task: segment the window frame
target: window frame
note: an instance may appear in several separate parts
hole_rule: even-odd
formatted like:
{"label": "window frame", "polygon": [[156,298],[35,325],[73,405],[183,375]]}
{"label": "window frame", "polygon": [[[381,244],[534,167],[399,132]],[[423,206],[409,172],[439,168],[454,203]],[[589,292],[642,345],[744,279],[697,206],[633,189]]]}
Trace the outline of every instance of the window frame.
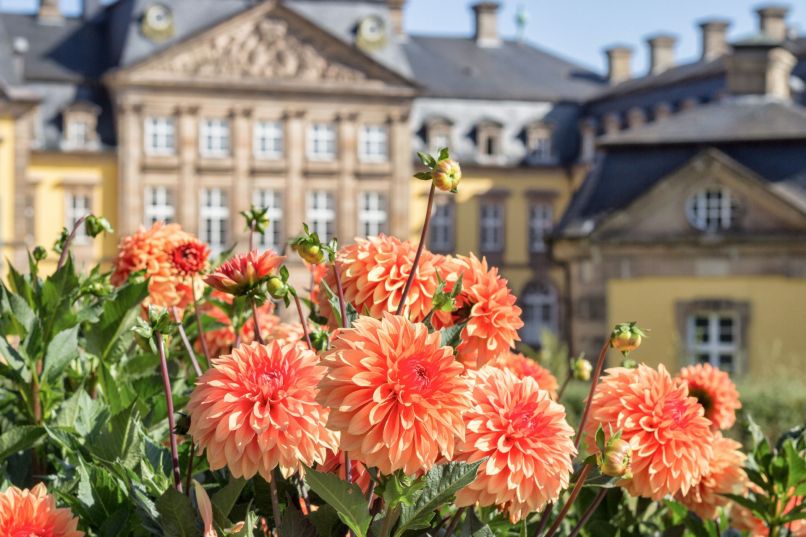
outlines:
{"label": "window frame", "polygon": [[[275,120],[259,120],[254,124],[253,131],[253,156],[258,159],[273,160],[279,160],[283,158],[285,151],[285,135],[283,121]],[[261,142],[265,140],[265,145]],[[270,149],[269,150],[269,146],[274,146]],[[270,134],[274,134],[273,138]]]}
{"label": "window frame", "polygon": [[[311,233],[316,232],[322,242],[329,242],[336,234],[337,201],[334,192],[330,190],[319,189],[308,191],[306,197],[306,221],[309,227]],[[316,207],[318,201],[325,199],[325,207]]]}
{"label": "window frame", "polygon": [[[159,221],[167,223],[174,222],[176,214],[176,207],[174,203],[174,192],[172,188],[162,185],[147,185],[144,189],[143,218],[146,225],[150,226]],[[162,203],[154,204],[150,203],[156,197]]]}
{"label": "window frame", "polygon": [[[266,216],[268,220],[269,224],[265,233],[258,236],[257,246],[263,250],[271,249],[277,252],[281,251],[284,243],[283,214],[284,203],[283,194],[281,190],[270,188],[258,188],[253,191],[252,198],[252,202],[254,206],[267,209]],[[268,194],[272,199],[272,204],[269,205],[265,204],[265,199]],[[269,235],[273,237],[271,240],[268,239]]]}
{"label": "window frame", "polygon": [[[65,227],[71,232],[79,219],[92,213],[92,192],[83,190],[79,191],[78,190],[65,192]],[[86,231],[86,226],[82,225],[75,229],[73,242],[78,245],[89,244],[89,236]],[[80,199],[84,200],[83,207],[77,207],[75,201]]]}
{"label": "window frame", "polygon": [[[534,346],[540,346],[542,342],[542,333],[547,330],[557,333],[559,329],[559,298],[556,288],[549,283],[532,281],[526,285],[520,295],[519,304],[522,310],[522,318],[524,325],[520,331],[520,335],[524,343]],[[531,320],[531,313],[536,311],[538,315],[538,321]],[[550,309],[546,320],[546,307]],[[534,334],[534,339],[530,339],[530,334]],[[537,328],[536,332],[531,328]]]}
{"label": "window frame", "polygon": [[[309,160],[320,161],[332,161],[336,160],[338,149],[338,134],[336,124],[332,122],[314,122],[308,125],[306,136],[306,155]],[[327,146],[332,145],[331,151],[325,153],[316,151],[314,149],[320,149],[320,144]]]}
{"label": "window frame", "polygon": [[204,158],[226,158],[230,156],[232,150],[231,125],[228,118],[212,117],[201,119],[199,134],[199,153]]}
{"label": "window frame", "polygon": [[[174,117],[168,116],[151,115],[144,118],[144,151],[147,155],[160,156],[170,156],[176,154],[176,121]],[[152,143],[156,141],[164,142],[160,144]],[[170,144],[166,143],[170,140]]]}
{"label": "window frame", "polygon": [[[685,214],[690,225],[701,232],[710,233],[726,232],[735,229],[739,213],[738,197],[734,196],[729,188],[718,184],[713,184],[704,187],[690,195],[685,201]],[[718,199],[716,203],[708,196],[712,194],[719,194]]]}
{"label": "window frame", "polygon": [[[695,364],[700,363],[708,363],[714,367],[726,371],[731,374],[735,374],[741,355],[741,324],[739,312],[734,311],[697,310],[689,314],[686,320],[686,334],[687,350],[690,362]],[[706,319],[708,340],[704,342],[697,341],[697,319]],[[721,342],[723,320],[730,320],[732,324],[732,340],[729,344]],[[725,355],[731,355],[730,369],[723,368],[721,357]],[[703,361],[698,358],[702,355],[707,355],[707,361]]]}
{"label": "window frame", "polygon": [[[389,161],[390,145],[389,129],[388,125],[380,123],[369,123],[362,125],[359,134],[359,141],[358,145],[359,151],[359,158],[361,162],[368,162],[372,163],[385,162]],[[372,148],[377,149],[383,149],[380,151],[367,151]]]}
{"label": "window frame", "polygon": [[[483,254],[503,254],[506,248],[506,243],[505,200],[497,198],[481,198],[479,204],[479,251]],[[487,242],[485,236],[488,232],[485,228],[486,222],[492,218],[485,216],[485,209],[488,207],[496,207],[498,211],[498,225],[495,226],[499,231],[499,238],[495,245]]]}
{"label": "window frame", "polygon": [[[359,234],[363,237],[375,236],[384,233],[388,233],[388,197],[385,192],[377,191],[364,191],[359,193],[358,200],[358,224]],[[374,198],[375,203],[371,202]],[[367,200],[371,203],[366,204]]]}
{"label": "window frame", "polygon": [[[214,255],[225,250],[230,237],[230,193],[225,187],[203,187],[200,192],[199,219],[199,236],[210,248]],[[220,204],[214,205],[204,203],[213,193],[213,198],[218,198]],[[220,240],[215,242],[210,239],[217,235]],[[209,229],[206,223],[208,219],[210,223]]]}
{"label": "window frame", "polygon": [[[554,211],[553,202],[546,200],[533,200],[529,202],[527,226],[528,230],[527,236],[528,242],[528,250],[530,254],[537,255],[545,253],[547,249],[546,236],[551,233],[554,226]],[[541,217],[536,220],[534,213],[537,208],[547,209]],[[540,235],[540,241],[536,242],[536,235]],[[542,221],[542,227],[535,224]]]}
{"label": "window frame", "polygon": [[[429,232],[428,243],[430,251],[441,253],[454,253],[456,248],[455,243],[455,232],[456,220],[455,216],[456,206],[452,197],[440,196],[435,201],[431,218]],[[445,239],[444,243],[435,241],[435,238],[441,228],[445,228]],[[439,210],[446,208],[448,212],[448,215],[442,215]]]}

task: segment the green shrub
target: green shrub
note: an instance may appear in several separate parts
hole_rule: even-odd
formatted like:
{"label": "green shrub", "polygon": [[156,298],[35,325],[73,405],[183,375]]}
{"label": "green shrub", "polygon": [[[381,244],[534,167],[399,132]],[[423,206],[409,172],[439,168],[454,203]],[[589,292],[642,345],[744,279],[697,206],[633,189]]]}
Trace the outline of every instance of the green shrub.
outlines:
{"label": "green shrub", "polygon": [[781,377],[764,380],[754,380],[750,378],[744,379],[738,383],[742,404],[741,417],[750,414],[768,438],[775,438],[792,427],[804,425],[806,421],[806,381],[802,378],[785,378]]}

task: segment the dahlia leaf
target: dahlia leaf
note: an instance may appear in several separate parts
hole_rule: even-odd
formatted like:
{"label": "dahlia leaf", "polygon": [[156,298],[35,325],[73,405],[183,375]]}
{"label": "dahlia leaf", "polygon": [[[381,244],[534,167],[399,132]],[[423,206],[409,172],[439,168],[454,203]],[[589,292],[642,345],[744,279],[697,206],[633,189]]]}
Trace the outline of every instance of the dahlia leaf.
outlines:
{"label": "dahlia leaf", "polygon": [[467,323],[460,323],[455,325],[444,328],[440,330],[441,340],[441,345],[455,347],[461,343],[461,333]]}
{"label": "dahlia leaf", "polygon": [[45,356],[42,374],[42,378],[48,382],[58,379],[70,362],[79,357],[78,344],[78,331],[79,327],[77,325],[69,329],[62,331],[55,335],[48,345]]}
{"label": "dahlia leaf", "polygon": [[407,531],[428,528],[435,511],[443,504],[449,501],[460,489],[469,484],[475,479],[478,468],[487,458],[471,463],[451,462],[447,464],[434,466],[423,478],[425,485],[413,506],[403,505],[399,525],[394,537],[400,537]]}
{"label": "dahlia leaf", "polygon": [[211,502],[221,515],[225,517],[229,517],[230,513],[239,497],[241,492],[246,484],[246,480],[239,478],[232,478],[227,484],[212,495]]}
{"label": "dahlia leaf", "polygon": [[479,520],[473,509],[468,509],[461,533],[462,537],[495,537],[495,535],[490,527]]}
{"label": "dahlia leaf", "polygon": [[129,346],[132,338],[130,331],[139,317],[141,311],[140,304],[148,295],[148,281],[137,283],[128,283],[119,289],[111,300],[105,300],[99,322],[93,325],[93,329],[86,332],[87,351],[97,356],[103,361],[122,355]]}
{"label": "dahlia leaf", "polygon": [[11,428],[0,436],[0,460],[3,460],[17,452],[27,449],[34,445],[41,437],[45,435],[45,431],[41,426],[19,426]]}
{"label": "dahlia leaf", "polygon": [[328,504],[334,508],[343,522],[359,537],[367,537],[367,532],[371,519],[366,500],[359,486],[342,480],[336,475],[318,472],[307,467],[305,475],[306,482],[310,488]]}
{"label": "dahlia leaf", "polygon": [[317,531],[309,519],[303,517],[299,510],[290,504],[283,514],[281,526],[278,531],[278,535],[300,537],[317,537]]}
{"label": "dahlia leaf", "polygon": [[134,404],[126,409],[118,413],[100,427],[99,431],[91,436],[88,443],[90,451],[101,460],[122,465],[125,468],[132,468],[137,465],[141,457],[143,440],[139,428],[139,415],[134,409]]}
{"label": "dahlia leaf", "polygon": [[790,439],[783,443],[783,450],[787,461],[788,473],[786,481],[786,489],[794,487],[806,480],[806,459],[798,451],[795,446],[795,441]]}
{"label": "dahlia leaf", "polygon": [[335,531],[338,527],[342,527],[339,521],[340,519],[338,514],[334,508],[328,504],[324,504],[317,509],[317,510],[310,513],[309,517],[316,529],[319,536],[324,537],[332,537]]}
{"label": "dahlia leaf", "polygon": [[159,516],[159,522],[165,537],[197,537],[199,534],[195,511],[189,498],[172,487],[169,487],[155,503]]}

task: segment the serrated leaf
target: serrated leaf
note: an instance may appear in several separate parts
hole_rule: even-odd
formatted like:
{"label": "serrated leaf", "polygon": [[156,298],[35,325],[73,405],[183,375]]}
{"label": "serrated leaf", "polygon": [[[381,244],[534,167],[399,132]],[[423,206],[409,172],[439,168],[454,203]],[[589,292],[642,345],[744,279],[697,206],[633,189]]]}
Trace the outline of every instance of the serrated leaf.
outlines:
{"label": "serrated leaf", "polygon": [[783,452],[786,462],[787,469],[786,486],[787,490],[798,485],[806,480],[806,459],[802,454],[798,452],[794,439],[789,439],[783,443]]}
{"label": "serrated leaf", "polygon": [[23,297],[17,294],[8,292],[6,296],[10,310],[11,318],[12,323],[15,327],[14,333],[22,337],[30,333],[36,320],[35,314]]}
{"label": "serrated leaf", "polygon": [[490,527],[479,520],[475,513],[471,508],[466,511],[466,517],[461,530],[461,537],[495,537],[494,533]]}
{"label": "serrated leaf", "polygon": [[0,374],[18,383],[29,383],[31,379],[31,374],[24,357],[8,341],[5,336],[0,334],[0,357],[5,360],[0,360]]}
{"label": "serrated leaf", "polygon": [[444,147],[439,150],[438,162],[439,161],[446,160],[450,158],[450,153],[448,147]]}
{"label": "serrated leaf", "polygon": [[99,322],[93,326],[92,330],[87,330],[87,351],[99,357],[103,363],[116,359],[125,352],[133,337],[130,332],[140,315],[140,305],[142,301],[148,294],[148,282],[127,284],[120,288],[112,299],[105,301]]}
{"label": "serrated leaf", "polygon": [[334,531],[338,528],[342,528],[338,514],[332,506],[328,504],[320,505],[317,510],[310,513],[309,518],[315,527],[317,532],[320,537],[333,537]]}
{"label": "serrated leaf", "polygon": [[42,377],[44,381],[50,383],[59,378],[64,370],[70,362],[79,357],[78,344],[78,326],[74,326],[55,335],[48,345],[45,356],[42,373]]}
{"label": "serrated leaf", "polygon": [[198,537],[201,533],[197,520],[195,511],[191,503],[190,498],[179,492],[173,488],[169,488],[156,500],[155,505],[156,509],[159,514],[158,520],[165,537]]}
{"label": "serrated leaf", "polygon": [[461,333],[467,323],[460,323],[455,325],[444,328],[440,330],[441,342],[441,346],[450,346],[455,348],[457,346],[461,343]]}
{"label": "serrated leaf", "polygon": [[77,391],[61,405],[56,420],[55,425],[60,428],[74,431],[83,437],[91,435],[92,431],[98,424],[106,421],[106,418],[99,420],[98,417],[102,414],[108,416],[103,404],[98,401],[93,399],[82,389]]}
{"label": "serrated leaf", "polygon": [[16,426],[7,431],[0,436],[0,460],[3,460],[17,452],[27,449],[34,445],[39,439],[43,437],[46,433],[43,427],[27,425],[25,426]]}
{"label": "serrated leaf", "polygon": [[339,479],[336,475],[318,472],[309,468],[305,472],[306,483],[317,495],[334,508],[343,522],[359,537],[366,537],[371,518],[368,508],[366,499],[358,486]]}
{"label": "serrated leaf", "polygon": [[138,463],[142,455],[143,440],[139,427],[139,418],[133,405],[115,415],[106,423],[100,426],[98,432],[92,435],[88,441],[88,446],[93,455],[106,462],[119,464],[126,468],[134,468]]}
{"label": "serrated leaf", "polygon": [[478,467],[487,459],[483,459],[470,464],[458,462],[451,462],[447,464],[434,466],[423,478],[425,485],[413,506],[403,505],[399,524],[395,533],[396,537],[402,536],[406,531],[427,528],[434,515],[434,511],[442,504],[449,501],[460,489],[469,484],[475,479]]}
{"label": "serrated leaf", "polygon": [[436,165],[436,161],[433,156],[423,152],[417,152],[417,155],[423,165],[427,167],[432,168]]}
{"label": "serrated leaf", "polygon": [[211,501],[213,505],[221,515],[228,518],[247,481],[240,478],[231,478],[227,484],[211,496]]}

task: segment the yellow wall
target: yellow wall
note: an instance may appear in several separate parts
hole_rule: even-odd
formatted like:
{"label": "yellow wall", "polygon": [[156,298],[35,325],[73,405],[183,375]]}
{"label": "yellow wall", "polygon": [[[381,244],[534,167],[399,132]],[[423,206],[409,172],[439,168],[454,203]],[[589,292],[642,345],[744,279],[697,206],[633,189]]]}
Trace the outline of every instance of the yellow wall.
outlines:
{"label": "yellow wall", "polygon": [[687,364],[684,354],[685,344],[677,326],[675,307],[677,302],[713,298],[750,302],[747,363],[743,368],[746,375],[771,377],[783,373],[806,378],[806,280],[759,276],[755,277],[696,278],[666,277],[655,277],[626,280],[609,280],[607,291],[608,315],[609,327],[619,322],[638,321],[641,326],[651,330],[649,336],[636,354],[635,359],[655,365],[661,362],[674,370]]}
{"label": "yellow wall", "polygon": [[[114,153],[77,153],[32,153],[28,174],[29,178],[34,182],[34,193],[35,243],[50,249],[66,222],[66,189],[91,187],[93,214],[106,217],[115,229],[117,220],[117,161]],[[91,247],[91,255],[94,261],[101,260],[110,260],[114,255],[118,239],[116,235],[102,235],[94,240]],[[51,255],[43,267],[47,271],[56,261],[55,256]]]}
{"label": "yellow wall", "polygon": [[[5,244],[14,240],[13,214],[14,196],[14,119],[10,116],[0,116],[0,244]],[[12,257],[11,247],[0,246],[0,265],[4,265],[7,259]]]}

